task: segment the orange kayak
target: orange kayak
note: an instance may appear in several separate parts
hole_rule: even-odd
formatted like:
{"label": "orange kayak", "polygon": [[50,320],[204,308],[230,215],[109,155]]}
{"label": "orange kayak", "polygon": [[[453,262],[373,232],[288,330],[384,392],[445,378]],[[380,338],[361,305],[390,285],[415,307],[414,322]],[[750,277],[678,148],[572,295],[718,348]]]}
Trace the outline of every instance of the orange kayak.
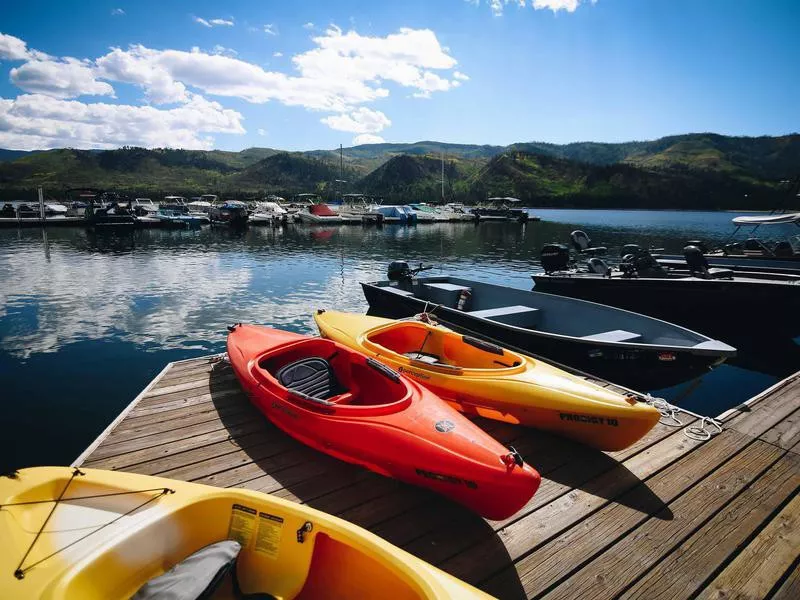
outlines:
{"label": "orange kayak", "polygon": [[262,327],[240,324],[231,327],[227,342],[228,356],[236,375],[256,406],[278,427],[303,443],[344,461],[360,465],[383,475],[429,488],[462,504],[486,518],[498,520],[510,517],[527,503],[539,486],[541,476],[531,467],[524,464],[518,453],[503,446],[433,393],[376,361],[333,341]]}

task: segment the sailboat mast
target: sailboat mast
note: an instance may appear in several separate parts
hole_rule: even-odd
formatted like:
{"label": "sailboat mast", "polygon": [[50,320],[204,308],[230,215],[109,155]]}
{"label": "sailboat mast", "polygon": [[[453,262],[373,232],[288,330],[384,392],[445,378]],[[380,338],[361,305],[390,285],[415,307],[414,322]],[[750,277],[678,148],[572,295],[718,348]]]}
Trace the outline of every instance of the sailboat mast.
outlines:
{"label": "sailboat mast", "polygon": [[444,183],[444,152],[442,152],[441,157],[441,199],[443,205],[445,200]]}

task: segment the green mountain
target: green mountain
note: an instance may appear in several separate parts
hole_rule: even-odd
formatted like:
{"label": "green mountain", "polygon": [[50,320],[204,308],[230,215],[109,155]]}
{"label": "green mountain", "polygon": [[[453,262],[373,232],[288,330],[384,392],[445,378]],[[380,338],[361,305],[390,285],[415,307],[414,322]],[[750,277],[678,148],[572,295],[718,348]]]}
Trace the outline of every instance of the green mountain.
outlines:
{"label": "green mountain", "polygon": [[289,153],[269,148],[250,148],[240,152],[128,148],[104,151],[63,149],[28,152],[0,150],[0,200],[33,198],[36,186],[43,185],[49,195],[58,196],[66,188],[86,186],[117,190],[124,193],[156,197],[172,193],[189,196],[207,192],[242,198],[272,192],[286,197],[301,192],[317,192],[328,198],[341,192],[362,192],[381,196],[396,202],[440,200],[442,156],[445,160],[445,197],[473,203],[494,195],[514,195],[533,205],[677,207],[686,208],[772,208],[782,201],[780,180],[794,179],[800,170],[800,134],[772,137],[735,137],[706,133],[664,137],[657,140],[616,143],[581,142],[562,145],[537,142],[518,143],[507,147],[422,141],[411,144],[370,144],[341,149]]}

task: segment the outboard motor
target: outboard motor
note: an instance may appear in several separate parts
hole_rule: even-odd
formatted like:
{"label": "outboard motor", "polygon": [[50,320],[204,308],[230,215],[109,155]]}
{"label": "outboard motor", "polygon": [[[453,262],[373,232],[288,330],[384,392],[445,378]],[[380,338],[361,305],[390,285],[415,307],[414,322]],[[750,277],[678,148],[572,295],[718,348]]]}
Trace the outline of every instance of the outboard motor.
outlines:
{"label": "outboard motor", "polygon": [[601,275],[606,276],[611,276],[611,269],[606,262],[599,258],[593,257],[588,260],[587,262],[590,272]]}
{"label": "outboard motor", "polygon": [[390,263],[387,270],[387,276],[390,281],[411,281],[412,277],[412,272],[407,262],[397,260]]}
{"label": "outboard motor", "polygon": [[543,246],[540,255],[542,266],[547,274],[567,270],[569,262],[569,251],[568,247],[562,244],[554,243],[550,243]]}
{"label": "outboard motor", "polygon": [[694,246],[700,249],[703,254],[708,254],[708,248],[706,244],[701,240],[691,240],[686,242],[685,246]]}
{"label": "outboard motor", "polygon": [[588,235],[583,230],[575,230],[570,235],[570,237],[573,247],[578,253],[594,255],[604,254],[607,252],[607,248],[602,246],[594,247],[592,246],[592,242]]}

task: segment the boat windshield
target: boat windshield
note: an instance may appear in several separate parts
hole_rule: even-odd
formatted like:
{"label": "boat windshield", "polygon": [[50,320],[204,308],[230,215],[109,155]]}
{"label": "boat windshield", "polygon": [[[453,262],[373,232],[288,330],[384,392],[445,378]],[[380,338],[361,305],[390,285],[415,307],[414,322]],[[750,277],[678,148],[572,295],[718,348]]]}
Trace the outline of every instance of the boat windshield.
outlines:
{"label": "boat windshield", "polygon": [[523,363],[521,357],[495,345],[467,336],[445,331],[414,322],[400,322],[367,334],[367,339],[374,344],[415,361],[423,362],[435,366],[444,366],[465,369],[504,369],[518,366]]}

